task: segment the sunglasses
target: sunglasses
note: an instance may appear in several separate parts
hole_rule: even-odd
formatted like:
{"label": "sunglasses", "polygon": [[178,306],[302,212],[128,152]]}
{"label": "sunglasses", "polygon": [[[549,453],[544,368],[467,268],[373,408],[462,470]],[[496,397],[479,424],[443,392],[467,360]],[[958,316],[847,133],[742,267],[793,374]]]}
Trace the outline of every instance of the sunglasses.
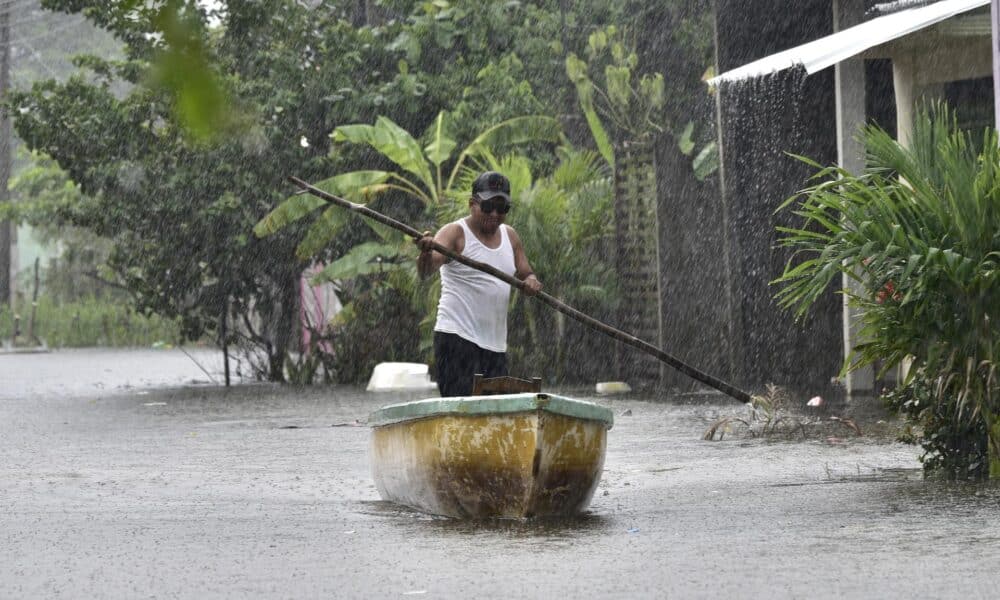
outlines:
{"label": "sunglasses", "polygon": [[481,211],[486,214],[490,214],[495,210],[500,215],[505,215],[511,210],[511,204],[507,201],[501,198],[502,199],[485,199],[487,200],[478,199],[478,203]]}

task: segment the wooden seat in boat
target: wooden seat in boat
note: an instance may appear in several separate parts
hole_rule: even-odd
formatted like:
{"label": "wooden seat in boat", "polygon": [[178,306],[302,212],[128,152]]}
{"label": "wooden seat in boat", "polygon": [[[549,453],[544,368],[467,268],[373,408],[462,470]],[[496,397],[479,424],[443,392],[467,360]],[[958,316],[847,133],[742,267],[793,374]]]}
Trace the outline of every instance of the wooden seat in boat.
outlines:
{"label": "wooden seat in boat", "polygon": [[542,379],[539,377],[534,377],[530,379],[525,379],[507,376],[491,378],[486,378],[481,374],[474,374],[472,396],[503,394],[526,393],[537,393],[541,392]]}

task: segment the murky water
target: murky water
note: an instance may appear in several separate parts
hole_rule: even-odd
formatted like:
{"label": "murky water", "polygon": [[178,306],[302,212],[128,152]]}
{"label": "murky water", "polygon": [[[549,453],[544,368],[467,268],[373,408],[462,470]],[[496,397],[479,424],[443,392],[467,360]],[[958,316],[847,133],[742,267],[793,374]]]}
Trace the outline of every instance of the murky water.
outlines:
{"label": "murky water", "polygon": [[[179,351],[77,352],[0,357],[0,597],[334,597],[338,598],[447,597],[798,597],[993,597],[999,579],[995,567],[1000,561],[1000,487],[923,481],[913,448],[878,439],[842,437],[790,442],[739,439],[708,443],[699,438],[713,420],[732,411],[731,402],[655,403],[633,398],[599,399],[615,411],[604,476],[588,514],[570,520],[466,522],[424,516],[380,501],[368,473],[368,429],[357,425],[373,408],[405,397],[369,394],[354,388],[298,388],[248,384],[228,390],[212,386],[203,371]],[[218,379],[219,360],[214,354],[199,352],[193,357]]]}

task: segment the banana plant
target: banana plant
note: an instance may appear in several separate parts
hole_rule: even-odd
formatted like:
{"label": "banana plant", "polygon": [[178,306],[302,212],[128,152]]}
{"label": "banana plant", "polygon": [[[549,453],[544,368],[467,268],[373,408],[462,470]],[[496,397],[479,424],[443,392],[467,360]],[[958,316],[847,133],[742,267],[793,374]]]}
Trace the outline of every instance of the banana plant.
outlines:
{"label": "banana plant", "polygon": [[[496,163],[494,149],[537,141],[559,142],[562,138],[561,128],[557,119],[538,115],[518,117],[504,121],[485,130],[459,152],[457,141],[450,134],[451,126],[448,112],[441,111],[423,137],[428,141],[424,146],[411,134],[387,117],[380,115],[373,124],[353,124],[336,127],[331,136],[335,143],[365,144],[395,164],[396,170],[361,170],[338,175],[316,183],[317,187],[357,203],[366,203],[381,194],[392,191],[398,192],[420,204],[426,212],[433,214],[450,200],[454,201],[468,190],[456,188],[456,183],[472,158],[487,163]],[[380,242],[357,245],[343,257],[327,266],[315,277],[319,281],[334,281],[352,278],[378,269],[391,270],[400,267],[402,256],[411,251],[398,233],[371,222],[352,219],[350,224],[373,228]],[[316,218],[296,250],[300,258],[308,259],[319,253],[348,224],[349,214],[339,207],[329,207]],[[295,195],[282,202],[256,225],[254,231],[260,237],[270,235],[313,213],[326,203],[308,195]]]}
{"label": "banana plant", "polygon": [[[589,35],[586,61],[571,52],[564,61],[567,75],[576,88],[579,102],[598,151],[614,171],[616,164],[613,137],[604,124],[608,123],[621,135],[637,140],[645,138],[655,132],[662,132],[669,127],[662,119],[662,110],[665,104],[665,86],[662,73],[639,75],[637,71],[639,59],[633,45],[628,42],[624,31],[612,25]],[[702,180],[718,168],[718,153],[716,144],[710,141],[693,156],[692,167],[697,179]],[[696,146],[693,139],[694,123],[689,121],[677,136],[678,149],[686,156],[691,156]],[[600,86],[595,80],[603,80]]]}

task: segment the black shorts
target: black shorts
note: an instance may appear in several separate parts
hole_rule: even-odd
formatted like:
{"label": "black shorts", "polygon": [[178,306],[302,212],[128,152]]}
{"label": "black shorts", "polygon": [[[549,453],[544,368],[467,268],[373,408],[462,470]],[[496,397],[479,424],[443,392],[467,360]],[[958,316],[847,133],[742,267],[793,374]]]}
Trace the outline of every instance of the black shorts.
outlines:
{"label": "black shorts", "polygon": [[473,343],[454,334],[434,331],[434,351],[437,375],[437,385],[442,397],[471,395],[474,375],[478,373],[486,377],[508,376],[506,353],[486,350]]}

